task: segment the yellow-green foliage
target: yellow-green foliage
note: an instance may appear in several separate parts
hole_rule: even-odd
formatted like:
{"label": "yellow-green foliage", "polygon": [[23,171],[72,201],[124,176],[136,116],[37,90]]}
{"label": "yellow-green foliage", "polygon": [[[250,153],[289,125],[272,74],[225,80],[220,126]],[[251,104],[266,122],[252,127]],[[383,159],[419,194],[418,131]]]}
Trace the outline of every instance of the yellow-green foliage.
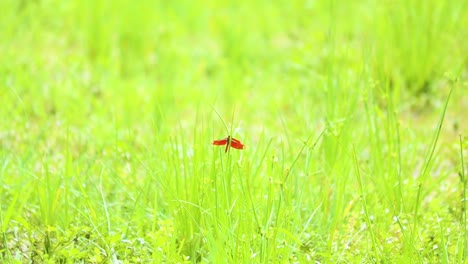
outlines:
{"label": "yellow-green foliage", "polygon": [[[466,210],[466,139],[468,27],[468,5],[465,0],[326,1],[214,1],[87,0],[79,1],[38,0],[1,0],[0,13],[0,262],[5,263],[328,263],[346,262],[383,263],[463,263],[468,257]],[[242,141],[247,148],[224,153],[224,147],[211,146],[212,140],[224,138],[229,134]]]}

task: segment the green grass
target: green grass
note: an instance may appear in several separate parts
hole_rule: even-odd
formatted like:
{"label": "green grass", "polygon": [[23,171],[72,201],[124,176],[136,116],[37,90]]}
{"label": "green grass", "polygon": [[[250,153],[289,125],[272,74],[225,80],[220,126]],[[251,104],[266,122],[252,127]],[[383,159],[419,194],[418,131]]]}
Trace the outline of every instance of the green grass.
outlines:
{"label": "green grass", "polygon": [[[467,173],[468,49],[468,5],[465,0],[327,1],[107,1],[6,0],[0,2],[0,257],[0,263],[400,263],[465,263],[468,258],[468,242],[466,208]],[[246,150],[229,150],[211,145],[212,140],[226,137],[228,133],[245,143]]]}

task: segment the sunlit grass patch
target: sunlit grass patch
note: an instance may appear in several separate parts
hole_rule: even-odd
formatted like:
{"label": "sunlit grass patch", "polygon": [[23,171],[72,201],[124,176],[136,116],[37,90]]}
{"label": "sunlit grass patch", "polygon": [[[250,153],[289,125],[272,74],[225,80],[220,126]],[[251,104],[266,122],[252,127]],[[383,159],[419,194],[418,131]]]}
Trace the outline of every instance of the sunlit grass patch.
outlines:
{"label": "sunlit grass patch", "polygon": [[[358,3],[341,1],[295,1],[187,2],[107,0],[68,2],[46,1],[5,1],[0,3],[0,62],[0,262],[11,263],[231,263],[424,262],[463,263],[468,253],[466,210],[466,125],[464,113],[467,108],[466,30],[468,7],[461,1],[362,1]],[[243,147],[213,146],[212,141],[234,136]]]}

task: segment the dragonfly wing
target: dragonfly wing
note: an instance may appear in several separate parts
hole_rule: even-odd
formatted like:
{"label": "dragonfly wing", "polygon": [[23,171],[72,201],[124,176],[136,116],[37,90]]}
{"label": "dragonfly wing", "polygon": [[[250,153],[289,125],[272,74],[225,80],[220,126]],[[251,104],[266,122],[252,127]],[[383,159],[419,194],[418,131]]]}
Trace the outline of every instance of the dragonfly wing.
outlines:
{"label": "dragonfly wing", "polygon": [[236,149],[244,149],[245,146],[239,141],[234,141],[234,139],[231,143],[231,147],[235,148]]}
{"label": "dragonfly wing", "polygon": [[229,142],[228,141],[227,139],[223,139],[219,140],[215,140],[211,143],[214,145],[225,145]]}

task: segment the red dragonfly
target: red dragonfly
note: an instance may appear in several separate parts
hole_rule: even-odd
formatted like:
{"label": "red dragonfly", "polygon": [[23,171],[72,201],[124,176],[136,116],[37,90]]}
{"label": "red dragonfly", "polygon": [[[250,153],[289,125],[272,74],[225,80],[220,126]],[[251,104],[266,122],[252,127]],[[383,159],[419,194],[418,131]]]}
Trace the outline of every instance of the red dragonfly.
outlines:
{"label": "red dragonfly", "polygon": [[236,149],[244,149],[245,146],[238,140],[230,136],[220,140],[214,140],[211,144],[219,146],[226,145],[225,152],[227,152],[229,147],[230,146]]}

